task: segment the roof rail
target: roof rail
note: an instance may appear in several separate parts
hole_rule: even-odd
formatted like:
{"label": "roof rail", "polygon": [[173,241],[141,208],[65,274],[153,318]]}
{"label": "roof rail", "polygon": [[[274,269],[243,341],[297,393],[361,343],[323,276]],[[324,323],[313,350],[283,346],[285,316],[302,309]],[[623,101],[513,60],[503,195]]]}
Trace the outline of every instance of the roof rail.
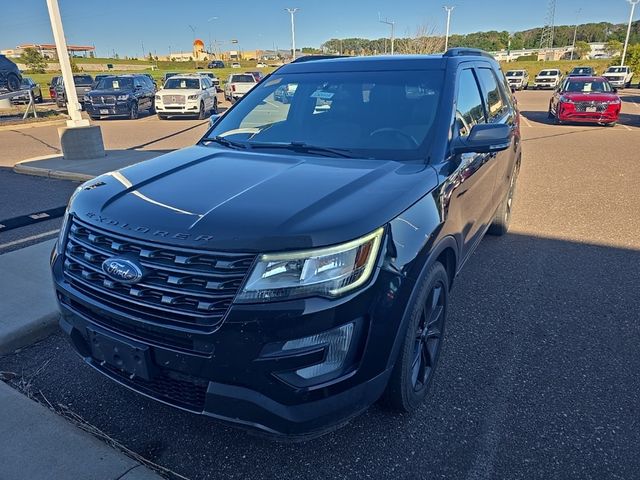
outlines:
{"label": "roof rail", "polygon": [[328,59],[343,58],[348,57],[345,55],[308,55],[300,57],[299,57],[289,63],[302,63],[310,61],[324,60]]}
{"label": "roof rail", "polygon": [[443,56],[447,57],[464,56],[481,56],[488,57],[494,59],[492,55],[485,51],[480,49],[470,48],[462,48],[452,48],[446,51]]}

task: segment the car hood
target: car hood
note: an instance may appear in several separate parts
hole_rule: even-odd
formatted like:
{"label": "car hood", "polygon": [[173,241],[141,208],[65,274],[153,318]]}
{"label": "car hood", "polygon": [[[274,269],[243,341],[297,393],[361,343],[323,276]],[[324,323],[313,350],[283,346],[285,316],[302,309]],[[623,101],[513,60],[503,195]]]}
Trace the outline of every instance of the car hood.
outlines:
{"label": "car hood", "polygon": [[82,220],[125,235],[158,242],[212,249],[251,252],[278,251],[329,245],[351,240],[374,230],[390,221],[437,185],[437,175],[432,168],[424,164],[409,164],[392,161],[366,160],[244,152],[215,147],[195,146],[173,152],[122,170],[103,175],[87,183],[74,198],[70,211]]}
{"label": "car hood", "polygon": [[96,96],[115,95],[115,96],[131,94],[134,90],[123,89],[113,90],[104,89],[100,90],[92,90],[86,94],[89,96]]}
{"label": "car hood", "polygon": [[199,89],[162,89],[157,92],[156,93],[160,95],[194,95],[198,95],[203,91]]}
{"label": "car hood", "polygon": [[570,99],[574,102],[608,102],[613,101],[619,98],[615,93],[596,93],[568,92],[563,92],[562,96]]}

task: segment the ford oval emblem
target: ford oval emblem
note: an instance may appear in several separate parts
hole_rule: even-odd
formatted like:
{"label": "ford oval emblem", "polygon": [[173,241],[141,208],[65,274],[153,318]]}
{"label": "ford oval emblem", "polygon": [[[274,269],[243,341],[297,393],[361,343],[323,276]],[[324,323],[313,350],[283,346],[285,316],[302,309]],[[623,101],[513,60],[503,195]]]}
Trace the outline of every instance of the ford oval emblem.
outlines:
{"label": "ford oval emblem", "polygon": [[105,260],[102,264],[102,269],[107,276],[118,282],[130,284],[136,283],[142,279],[143,273],[141,266],[133,261],[123,258],[118,258],[114,257]]}

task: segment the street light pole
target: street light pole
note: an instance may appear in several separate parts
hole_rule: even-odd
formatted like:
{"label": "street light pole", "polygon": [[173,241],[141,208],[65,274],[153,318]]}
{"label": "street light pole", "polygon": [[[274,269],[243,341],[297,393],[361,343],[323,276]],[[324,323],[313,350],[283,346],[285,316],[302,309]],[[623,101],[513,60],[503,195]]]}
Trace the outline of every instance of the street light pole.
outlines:
{"label": "street light pole", "polygon": [[574,31],[573,42],[572,50],[570,59],[573,60],[574,56],[576,40],[577,38],[578,18],[580,14],[581,10],[582,9],[578,9],[576,16],[576,22]]}
{"label": "street light pole", "polygon": [[450,24],[451,14],[455,7],[456,6],[445,6],[443,7],[447,14],[446,32],[445,43],[445,53],[448,49],[449,40],[450,32]]}
{"label": "street light pole", "polygon": [[292,60],[296,59],[295,33],[295,28],[294,15],[299,9],[300,8],[285,8],[286,11],[290,14],[291,22],[291,27],[292,49]]}
{"label": "street light pole", "polygon": [[59,8],[57,0],[47,0],[47,4],[55,43],[66,95],[68,113],[71,119],[67,121],[67,126],[74,127],[89,126],[89,121],[81,117],[81,106],[78,100],[65,37]]}
{"label": "street light pole", "polygon": [[630,34],[634,13],[636,5],[640,2],[640,0],[627,0],[631,5],[631,9],[628,26],[621,61],[621,65],[625,66],[625,61],[628,45]]}
{"label": "street light pole", "polygon": [[395,33],[395,21],[389,21],[388,19],[382,20],[380,17],[380,13],[379,15],[379,22],[390,26],[391,28],[391,55],[394,55]]}

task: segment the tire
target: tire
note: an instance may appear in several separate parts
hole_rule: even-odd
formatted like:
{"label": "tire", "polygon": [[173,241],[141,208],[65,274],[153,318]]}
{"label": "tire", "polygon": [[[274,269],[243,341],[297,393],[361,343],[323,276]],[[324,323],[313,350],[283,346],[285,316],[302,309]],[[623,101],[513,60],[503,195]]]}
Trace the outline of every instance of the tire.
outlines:
{"label": "tire", "polygon": [[617,122],[613,122],[605,124],[607,127],[612,127],[612,128],[616,126],[617,124]]}
{"label": "tire", "polygon": [[134,102],[131,107],[129,115],[129,119],[134,120],[139,118],[139,106],[137,102]]}
{"label": "tire", "polygon": [[218,114],[218,102],[217,97],[214,97],[214,102],[213,107],[211,111],[212,114]]}
{"label": "tire", "polygon": [[488,229],[487,233],[497,236],[503,236],[508,232],[510,224],[513,201],[515,197],[517,174],[517,170],[512,173],[509,189],[505,197],[501,202]]}
{"label": "tire", "polygon": [[162,120],[166,120],[168,117],[165,115],[160,114],[158,113],[157,115],[158,119]]}
{"label": "tire", "polygon": [[200,107],[198,117],[199,120],[203,120],[206,119],[207,115],[207,110],[206,112],[204,102],[201,101],[200,103]]}
{"label": "tire", "polygon": [[99,120],[100,118],[100,116],[89,115],[90,119],[94,121]]}
{"label": "tire", "polygon": [[35,98],[35,103],[43,103],[43,98],[41,93],[39,96]]}
{"label": "tire", "polygon": [[528,85],[526,85],[523,87],[525,91],[526,90],[528,89]]}
{"label": "tire", "polygon": [[548,112],[548,116],[547,118],[551,120],[555,118],[551,110],[551,108],[549,108]]}
{"label": "tire", "polygon": [[388,384],[381,399],[382,403],[395,410],[410,412],[418,408],[426,396],[437,365],[443,339],[448,307],[449,279],[444,266],[436,261],[416,285],[417,293],[413,295],[407,308],[405,315],[409,315],[407,330]]}
{"label": "tire", "polygon": [[156,113],[155,108],[155,100],[152,100],[151,103],[150,108],[149,106],[148,112],[151,116],[152,115]]}
{"label": "tire", "polygon": [[20,88],[21,82],[19,76],[12,72],[7,75],[6,81],[6,85],[9,91],[16,91],[20,90]]}

